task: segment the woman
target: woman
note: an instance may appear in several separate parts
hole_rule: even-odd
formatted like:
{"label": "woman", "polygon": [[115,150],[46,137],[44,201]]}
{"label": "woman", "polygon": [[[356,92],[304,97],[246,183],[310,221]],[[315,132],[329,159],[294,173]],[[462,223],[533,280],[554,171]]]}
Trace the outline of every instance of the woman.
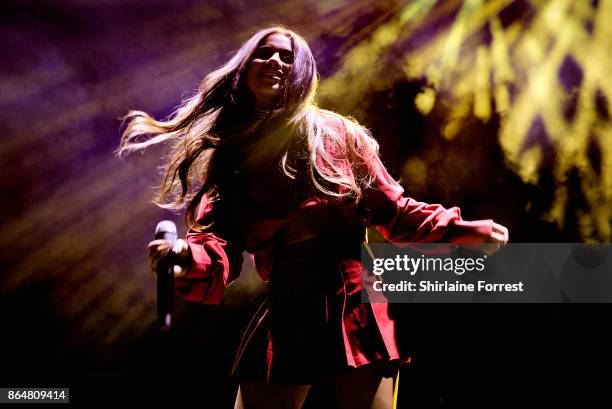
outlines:
{"label": "woman", "polygon": [[[387,304],[362,303],[359,252],[368,226],[375,226],[389,241],[465,241],[506,243],[508,230],[490,220],[467,222],[461,219],[459,209],[426,204],[403,196],[403,188],[389,176],[378,156],[378,145],[368,132],[354,121],[315,106],[317,71],[311,51],[300,35],[278,26],[255,33],[225,65],[205,77],[196,95],[185,102],[168,121],[157,121],[142,111],[129,112],[119,154],[137,150],[164,141],[174,142],[157,204],[173,210],[186,205],[186,222],[190,228],[186,240],[178,240],[172,250],[182,259],[182,268],[176,270],[176,291],[190,301],[219,304],[225,287],[239,275],[243,249],[253,254],[258,272],[268,283],[268,297],[250,322],[240,344],[233,371],[241,382],[235,408],[301,408],[311,384],[333,380],[341,408],[391,408],[393,370],[402,359],[394,338],[394,323],[387,313]],[[165,241],[156,240],[148,244],[152,271],[169,249]],[[175,198],[171,203],[163,203],[168,196]]]}

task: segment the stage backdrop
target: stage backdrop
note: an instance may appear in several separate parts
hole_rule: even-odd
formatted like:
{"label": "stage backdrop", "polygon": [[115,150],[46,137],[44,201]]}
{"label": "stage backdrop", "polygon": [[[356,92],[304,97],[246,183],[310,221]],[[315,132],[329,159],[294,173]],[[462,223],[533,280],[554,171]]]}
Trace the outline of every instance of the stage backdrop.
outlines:
{"label": "stage backdrop", "polygon": [[[160,218],[174,219],[185,234],[182,216],[165,212],[152,204],[165,148],[160,147],[120,160],[114,154],[120,137],[121,117],[130,109],[144,110],[159,118],[167,117],[184,97],[191,94],[205,74],[222,64],[256,29],[278,23],[295,29],[309,40],[321,75],[319,106],[353,116],[370,128],[380,143],[383,161],[415,199],[462,207],[465,219],[493,218],[509,227],[511,240],[520,242],[609,241],[611,237],[612,187],[612,131],[610,126],[612,1],[533,0],[369,1],[363,0],[289,1],[91,1],[65,0],[38,2],[22,0],[0,4],[0,124],[1,246],[2,386],[69,384],[87,390],[104,383],[124,384],[126,379],[155,378],[161,368],[171,373],[197,373],[175,378],[201,386],[210,378],[222,401],[231,400],[233,385],[227,381],[227,372],[241,329],[261,295],[261,285],[247,261],[241,282],[233,288],[220,308],[179,303],[174,334],[160,334],[155,324],[154,284],[147,266],[146,247]],[[466,363],[450,352],[434,360],[432,351],[447,351],[441,339],[455,330],[468,334],[463,346],[474,351],[472,364],[496,373],[478,341],[484,334],[498,334],[503,345],[485,347],[508,375],[548,368],[567,347],[565,334],[581,331],[598,346],[605,338],[580,317],[547,306],[488,312],[415,307],[415,344],[420,348],[424,371],[440,368],[438,386],[423,381],[421,392],[436,399],[462,399],[448,371]],[[468,314],[472,324],[459,324],[452,320]]]}

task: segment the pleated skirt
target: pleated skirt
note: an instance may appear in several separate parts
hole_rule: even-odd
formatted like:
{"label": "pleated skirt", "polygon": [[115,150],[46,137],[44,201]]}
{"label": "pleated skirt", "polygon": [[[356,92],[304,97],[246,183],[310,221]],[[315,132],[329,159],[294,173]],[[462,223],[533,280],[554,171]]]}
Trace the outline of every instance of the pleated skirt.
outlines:
{"label": "pleated skirt", "polygon": [[359,243],[329,237],[306,241],[279,248],[275,253],[274,266],[269,276],[267,297],[252,318],[241,339],[232,370],[232,375],[240,381],[247,380],[277,384],[317,384],[326,382],[348,370],[371,363],[387,365],[390,374],[401,360],[396,343],[394,323],[387,313],[387,304],[372,304],[362,301],[362,269],[359,257]]}

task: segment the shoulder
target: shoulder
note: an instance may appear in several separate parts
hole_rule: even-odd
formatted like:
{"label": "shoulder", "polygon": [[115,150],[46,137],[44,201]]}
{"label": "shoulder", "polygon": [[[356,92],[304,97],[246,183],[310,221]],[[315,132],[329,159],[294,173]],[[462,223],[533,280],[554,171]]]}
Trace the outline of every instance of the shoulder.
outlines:
{"label": "shoulder", "polygon": [[355,126],[359,126],[355,120],[351,118],[342,115],[335,112],[324,109],[317,108],[316,115],[319,123],[327,133],[346,133],[351,128]]}
{"label": "shoulder", "polygon": [[317,108],[316,116],[318,125],[321,127],[323,136],[325,140],[354,146],[358,146],[375,142],[369,131],[355,119],[351,117],[344,116],[335,112],[323,109]]}
{"label": "shoulder", "polygon": [[344,149],[353,150],[357,151],[362,154],[367,154],[364,156],[369,156],[378,152],[378,143],[367,128],[359,123],[356,119],[338,114],[332,111],[319,109],[321,121],[325,124],[325,130],[324,132],[326,141],[330,141],[340,143]]}

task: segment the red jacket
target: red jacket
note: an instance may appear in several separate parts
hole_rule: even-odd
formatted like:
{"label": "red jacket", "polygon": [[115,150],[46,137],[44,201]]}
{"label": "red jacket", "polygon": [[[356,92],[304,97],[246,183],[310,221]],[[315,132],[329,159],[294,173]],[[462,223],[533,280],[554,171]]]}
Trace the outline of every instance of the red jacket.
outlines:
{"label": "red jacket", "polygon": [[[374,227],[390,242],[472,242],[485,240],[492,232],[492,220],[463,221],[458,207],[446,208],[438,204],[427,204],[404,196],[404,190],[388,173],[377,156],[370,165],[370,171],[375,177],[374,182],[364,193],[359,204],[346,204],[300,185],[296,190],[295,183],[278,171],[276,157],[272,156],[273,160],[266,160],[267,166],[259,164],[241,170],[240,182],[234,188],[233,206],[236,211],[230,216],[215,215],[217,203],[228,206],[228,201],[212,203],[205,197],[201,203],[197,219],[207,223],[216,217],[215,224],[205,232],[188,232],[187,239],[193,258],[192,267],[185,275],[176,279],[175,288],[178,293],[188,300],[208,304],[219,304],[225,287],[241,273],[243,250],[254,254],[256,267],[262,279],[266,280],[274,264],[277,236],[290,220],[303,209],[312,206],[332,206],[338,209],[360,238],[366,227]],[[400,359],[395,339],[393,319],[389,317],[386,304],[364,304],[360,302],[361,266],[357,260],[350,260],[342,263],[346,286],[344,316],[340,318],[346,354],[346,365],[359,366],[386,355],[388,359]],[[381,339],[387,351],[369,350],[372,337]],[[237,229],[228,234],[223,222],[223,217],[236,220]],[[365,325],[369,331],[362,331]]]}
{"label": "red jacket", "polygon": [[[417,243],[442,241],[455,243],[481,241],[491,234],[493,220],[463,221],[459,207],[444,208],[441,204],[428,204],[403,196],[405,190],[388,173],[379,158],[372,166],[376,176],[375,182],[365,193],[359,206],[350,207],[342,206],[342,211],[356,226],[367,227],[375,227],[388,241]],[[275,236],[285,225],[288,219],[302,208],[310,206],[339,206],[335,200],[315,196],[307,198],[292,211],[284,212],[277,218],[258,219],[259,214],[247,218],[246,225],[242,226],[241,248],[229,241],[213,228],[205,232],[190,231],[187,235],[187,240],[193,256],[193,265],[187,274],[176,279],[176,291],[188,300],[209,304],[219,304],[225,287],[240,274],[242,263],[242,250],[254,253],[257,270],[262,279],[266,280],[273,264],[274,255],[272,251]],[[213,204],[205,196],[201,203],[197,218],[201,222],[210,220],[210,216],[213,212]],[[277,194],[273,201],[283,199]]]}

